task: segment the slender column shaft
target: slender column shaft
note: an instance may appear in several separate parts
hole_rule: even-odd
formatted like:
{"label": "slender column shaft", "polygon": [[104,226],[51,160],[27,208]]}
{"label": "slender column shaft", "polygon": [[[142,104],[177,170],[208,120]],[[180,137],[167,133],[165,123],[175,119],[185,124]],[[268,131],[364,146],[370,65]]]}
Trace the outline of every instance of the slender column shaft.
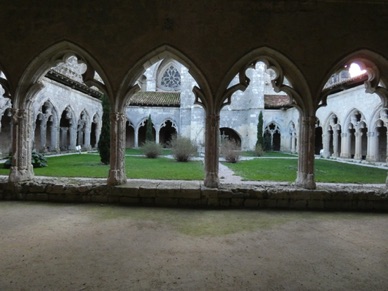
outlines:
{"label": "slender column shaft", "polygon": [[107,181],[108,185],[117,185],[126,183],[125,162],[125,115],[121,112],[115,112],[110,115],[110,164],[109,176]]}
{"label": "slender column shaft", "polygon": [[308,189],[315,189],[316,185],[314,177],[314,156],[315,134],[315,116],[310,116],[306,114],[301,117],[302,121],[300,124],[299,152],[298,161],[298,172],[297,174],[296,185]]}
{"label": "slender column shaft", "polygon": [[211,188],[216,188],[219,186],[218,167],[219,169],[218,163],[219,155],[218,142],[219,122],[220,116],[218,114],[207,112],[206,115],[206,120],[205,143],[205,175],[206,175],[204,183],[205,186]]}

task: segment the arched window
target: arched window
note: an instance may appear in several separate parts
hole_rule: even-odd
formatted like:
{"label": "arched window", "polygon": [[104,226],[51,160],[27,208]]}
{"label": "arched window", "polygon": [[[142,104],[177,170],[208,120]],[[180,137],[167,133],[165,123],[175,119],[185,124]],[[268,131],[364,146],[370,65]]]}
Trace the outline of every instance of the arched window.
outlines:
{"label": "arched window", "polygon": [[179,90],[181,85],[181,77],[179,72],[173,65],[169,65],[162,75],[160,82],[161,87],[166,90],[172,91],[173,90]]}

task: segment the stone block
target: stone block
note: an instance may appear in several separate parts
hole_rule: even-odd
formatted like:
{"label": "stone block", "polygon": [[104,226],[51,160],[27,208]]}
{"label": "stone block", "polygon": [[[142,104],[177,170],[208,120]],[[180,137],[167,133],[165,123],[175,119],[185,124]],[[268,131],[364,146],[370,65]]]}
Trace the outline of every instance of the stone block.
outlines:
{"label": "stone block", "polygon": [[127,204],[138,204],[140,203],[140,199],[139,198],[129,197],[120,197],[120,203]]}
{"label": "stone block", "polygon": [[201,187],[201,193],[202,197],[210,199],[218,199],[218,189],[213,188]]}
{"label": "stone block", "polygon": [[174,185],[167,184],[159,184],[157,188],[157,191],[156,195],[157,197],[166,198],[172,198],[176,197],[178,192],[180,189],[180,185],[177,186],[179,187],[174,187]]}
{"label": "stone block", "polygon": [[244,206],[244,198],[240,197],[232,197],[230,201],[230,206],[233,207],[237,207],[239,208]]}
{"label": "stone block", "polygon": [[174,206],[178,205],[178,199],[174,198],[164,197],[158,197],[156,198],[155,199],[155,204],[165,206]]}
{"label": "stone block", "polygon": [[184,207],[193,207],[195,208],[204,207],[207,205],[207,201],[206,199],[202,199],[198,198],[199,199],[187,198],[179,198],[178,201],[178,205]]}
{"label": "stone block", "polygon": [[219,199],[217,198],[207,198],[207,205],[210,207],[219,207]]}
{"label": "stone block", "polygon": [[253,199],[247,198],[249,199],[245,199],[244,203],[244,207],[249,208],[258,208],[259,204],[258,199]]}
{"label": "stone block", "polygon": [[155,198],[141,198],[141,203],[145,205],[155,205]]}
{"label": "stone block", "polygon": [[226,207],[224,208],[230,207],[231,201],[230,203],[230,198],[219,198],[219,206],[222,207]]}
{"label": "stone block", "polygon": [[25,200],[30,201],[48,201],[49,199],[49,195],[46,193],[30,193],[25,196]]}
{"label": "stone block", "polygon": [[139,197],[150,198],[155,198],[157,195],[157,185],[151,185],[147,186],[144,186],[140,187],[138,191],[138,195]]}

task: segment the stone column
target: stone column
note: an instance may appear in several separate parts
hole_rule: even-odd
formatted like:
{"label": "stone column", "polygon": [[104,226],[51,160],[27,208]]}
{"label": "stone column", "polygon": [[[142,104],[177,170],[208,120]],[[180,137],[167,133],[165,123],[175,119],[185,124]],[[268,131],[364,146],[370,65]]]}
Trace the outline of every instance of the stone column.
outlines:
{"label": "stone column", "polygon": [[138,139],[139,137],[138,138],[139,134],[139,128],[135,129],[134,130],[134,147],[137,148],[140,146],[138,145],[139,143]]}
{"label": "stone column", "polygon": [[69,146],[69,150],[75,150],[77,138],[76,139],[77,135],[77,126],[72,124],[69,129],[70,130],[70,134],[69,139],[70,137]]}
{"label": "stone column", "polygon": [[[370,161],[374,162],[379,161],[380,152],[379,149],[379,132],[368,132],[367,136],[368,138],[367,160]],[[374,129],[377,131],[377,128]]]}
{"label": "stone column", "polygon": [[341,153],[341,158],[350,158],[351,156],[351,148],[350,133],[348,132],[341,134],[341,148],[342,146]]}
{"label": "stone column", "polygon": [[308,113],[302,113],[301,117],[300,128],[299,148],[298,163],[298,170],[297,174],[296,185],[308,189],[315,189],[316,185],[314,177],[314,155],[315,133],[315,119],[316,119],[314,115],[308,115]]}
{"label": "stone column", "polygon": [[323,157],[325,158],[329,158],[330,156],[330,135],[329,131],[325,131],[327,132],[323,134]]}
{"label": "stone column", "polygon": [[27,109],[12,109],[13,118],[12,137],[12,164],[9,179],[10,182],[16,182],[28,180],[32,179],[34,177],[33,168],[31,161],[31,128],[30,124],[32,124],[30,115]]}
{"label": "stone column", "polygon": [[291,153],[295,153],[295,144],[296,134],[297,133],[293,132],[291,134]]}
{"label": "stone column", "polygon": [[338,130],[335,128],[333,128],[333,152],[332,156],[334,157],[338,157],[339,155],[339,137]]}
{"label": "stone column", "polygon": [[357,160],[362,160],[362,138],[363,132],[362,134],[361,129],[357,129],[357,131],[355,133],[355,152],[354,159]]}
{"label": "stone column", "polygon": [[65,149],[66,151],[68,148],[67,133],[69,129],[68,127],[61,127],[60,130],[60,147]]}
{"label": "stone column", "polygon": [[113,112],[110,116],[110,154],[110,165],[109,176],[107,181],[108,185],[118,185],[126,183],[125,160],[125,120],[126,122],[125,114],[121,112]]}
{"label": "stone column", "polygon": [[58,152],[59,150],[58,138],[59,134],[58,127],[56,124],[52,124],[50,128],[51,134],[51,146],[50,150]]}
{"label": "stone column", "polygon": [[84,147],[86,150],[90,150],[91,148],[90,140],[91,130],[90,125],[88,126],[86,126],[84,130],[85,130],[84,135]]}
{"label": "stone column", "polygon": [[162,128],[158,127],[155,126],[155,143],[158,144],[159,144],[160,140],[160,129]]}
{"label": "stone column", "polygon": [[220,118],[219,113],[215,113],[206,111],[206,115],[205,146],[205,175],[204,186],[211,188],[217,188],[219,185],[218,169],[219,167],[219,144],[219,126]]}
{"label": "stone column", "polygon": [[46,140],[47,136],[46,132],[47,128],[47,117],[45,116],[43,116],[41,121],[40,128],[40,137],[39,137],[41,142],[40,143],[41,148],[40,149],[36,149],[38,152],[43,151],[44,153],[47,149]]}

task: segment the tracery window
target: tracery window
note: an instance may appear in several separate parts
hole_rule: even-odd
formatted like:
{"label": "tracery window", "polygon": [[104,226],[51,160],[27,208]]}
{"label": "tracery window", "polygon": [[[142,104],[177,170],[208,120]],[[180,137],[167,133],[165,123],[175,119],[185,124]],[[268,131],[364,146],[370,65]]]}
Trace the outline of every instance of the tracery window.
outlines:
{"label": "tracery window", "polygon": [[181,85],[181,77],[177,69],[172,65],[165,70],[165,71],[161,79],[161,86],[162,86],[168,89],[173,90],[179,89]]}

